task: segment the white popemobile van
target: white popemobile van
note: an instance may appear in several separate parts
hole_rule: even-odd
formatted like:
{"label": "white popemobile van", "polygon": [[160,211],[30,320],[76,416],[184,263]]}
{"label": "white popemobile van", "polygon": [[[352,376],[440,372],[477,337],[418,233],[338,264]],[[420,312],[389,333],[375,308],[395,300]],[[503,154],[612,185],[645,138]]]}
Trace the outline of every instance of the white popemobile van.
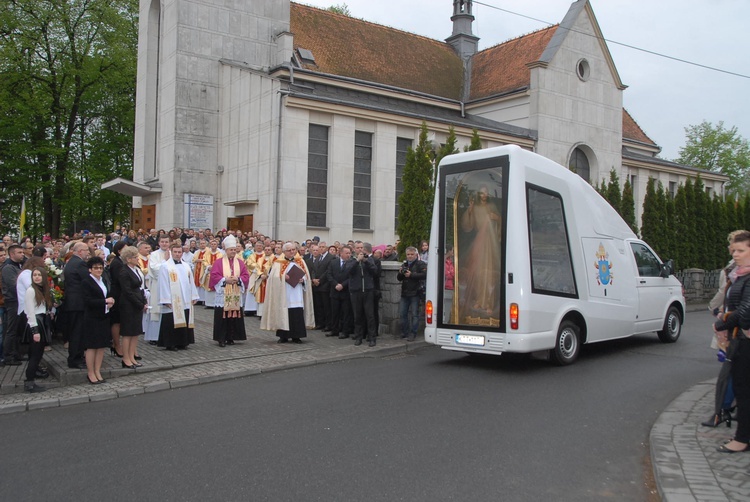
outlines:
{"label": "white popemobile van", "polygon": [[645,242],[641,242],[615,210],[581,177],[557,163],[514,145],[446,156],[440,164],[435,195],[426,286],[426,341],[448,350],[499,355],[505,352],[528,353],[548,357],[562,365],[574,363],[583,344],[626,337],[639,333],[656,332],[661,342],[672,343],[679,338],[686,308],[681,283],[674,277],[671,262],[665,264]]}

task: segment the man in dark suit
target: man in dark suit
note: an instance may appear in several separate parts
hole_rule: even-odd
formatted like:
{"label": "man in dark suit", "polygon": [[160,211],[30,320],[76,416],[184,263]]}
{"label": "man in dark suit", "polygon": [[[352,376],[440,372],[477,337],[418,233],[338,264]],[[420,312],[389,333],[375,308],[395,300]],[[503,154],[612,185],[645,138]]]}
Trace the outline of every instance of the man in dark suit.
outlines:
{"label": "man in dark suit", "polygon": [[330,291],[331,313],[331,320],[330,324],[331,332],[330,336],[337,336],[341,339],[349,338],[354,332],[351,302],[348,285],[349,283],[349,269],[355,264],[351,259],[351,248],[345,246],[341,248],[339,257],[333,257],[330,261],[327,271],[327,275]]}
{"label": "man in dark suit", "polygon": [[330,291],[328,279],[326,275],[328,267],[329,261],[324,260],[321,255],[319,246],[314,243],[310,245],[311,255],[306,261],[311,275],[312,282],[313,300],[315,319],[315,329],[320,329],[326,331],[330,331],[329,326],[329,320],[326,316],[326,310],[330,311]]}
{"label": "man in dark suit", "polygon": [[[328,333],[332,332],[331,320],[332,320],[330,293],[330,283],[327,272],[330,265],[334,259],[338,260],[338,258],[328,252],[328,247],[325,241],[320,241],[318,244],[319,253],[325,270],[325,284],[321,283],[322,287],[321,291],[325,292],[325,298],[323,302],[324,318],[326,321],[324,325],[324,332]],[[331,334],[327,334],[327,336],[332,336]]]}
{"label": "man in dark suit", "polygon": [[86,262],[89,256],[89,247],[84,242],[78,242],[72,247],[73,255],[64,268],[65,290],[65,310],[68,317],[67,328],[69,332],[67,336],[69,342],[68,368],[86,369],[83,356],[82,339],[82,333],[85,328],[83,320],[84,306],[82,287],[83,280],[90,275]]}
{"label": "man in dark suit", "polygon": [[4,298],[5,314],[3,322],[4,328],[3,353],[5,365],[21,365],[21,356],[19,350],[19,335],[26,326],[20,326],[20,318],[18,312],[18,301],[16,285],[17,279],[26,260],[22,246],[13,243],[8,249],[8,257],[2,268],[2,294]]}
{"label": "man in dark suit", "polygon": [[355,241],[354,248],[354,257],[356,264],[348,270],[349,274],[349,290],[351,299],[355,330],[355,345],[361,345],[366,336],[370,348],[376,345],[377,328],[375,314],[375,281],[378,274],[378,266],[373,258],[368,255],[365,249],[365,244],[361,241]]}
{"label": "man in dark suit", "polygon": [[151,228],[149,237],[145,240],[152,246],[152,251],[156,251],[159,247],[159,237],[156,229],[152,229]]}

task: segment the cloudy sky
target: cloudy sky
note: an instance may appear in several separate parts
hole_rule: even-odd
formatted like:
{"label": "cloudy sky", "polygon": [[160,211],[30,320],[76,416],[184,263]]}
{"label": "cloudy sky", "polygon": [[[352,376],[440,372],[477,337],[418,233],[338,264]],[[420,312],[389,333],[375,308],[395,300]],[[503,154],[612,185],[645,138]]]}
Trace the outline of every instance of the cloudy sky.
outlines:
{"label": "cloudy sky", "polygon": [[[624,92],[624,105],[650,138],[662,147],[662,158],[674,159],[685,140],[684,127],[706,121],[737,127],[743,138],[750,139],[750,29],[746,26],[750,16],[750,0],[590,0],[621,77],[628,88]],[[571,0],[474,0],[474,34],[480,37],[480,50],[532,31],[560,22],[571,5]],[[452,0],[299,0],[300,3],[322,7],[346,4],[354,17],[440,40],[451,35]],[[746,76],[736,76],[656,56],[619,45],[614,42],[628,45]]]}

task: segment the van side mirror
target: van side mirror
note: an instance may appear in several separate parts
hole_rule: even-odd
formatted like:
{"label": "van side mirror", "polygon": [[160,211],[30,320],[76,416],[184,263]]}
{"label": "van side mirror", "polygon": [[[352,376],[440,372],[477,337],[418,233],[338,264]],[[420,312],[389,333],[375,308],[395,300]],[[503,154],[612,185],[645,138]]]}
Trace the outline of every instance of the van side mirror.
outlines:
{"label": "van side mirror", "polygon": [[664,278],[668,278],[669,276],[674,274],[674,264],[673,260],[669,260],[667,261],[661,265],[660,277]]}

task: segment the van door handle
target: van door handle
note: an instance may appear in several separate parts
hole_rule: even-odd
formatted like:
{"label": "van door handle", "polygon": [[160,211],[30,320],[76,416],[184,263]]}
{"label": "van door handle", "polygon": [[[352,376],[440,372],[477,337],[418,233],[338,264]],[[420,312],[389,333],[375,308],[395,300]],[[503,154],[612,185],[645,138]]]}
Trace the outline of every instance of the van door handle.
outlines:
{"label": "van door handle", "polygon": [[645,284],[647,282],[645,280],[641,280],[640,282],[641,284]]}

